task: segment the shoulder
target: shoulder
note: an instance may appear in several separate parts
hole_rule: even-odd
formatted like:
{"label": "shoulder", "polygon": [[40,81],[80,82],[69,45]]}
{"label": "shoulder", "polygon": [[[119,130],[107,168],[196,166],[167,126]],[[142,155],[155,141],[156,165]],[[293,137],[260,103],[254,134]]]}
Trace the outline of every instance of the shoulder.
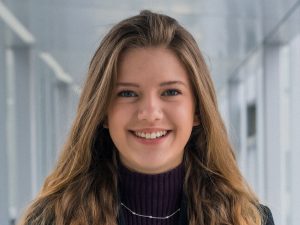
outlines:
{"label": "shoulder", "polygon": [[260,207],[260,209],[263,215],[263,221],[264,221],[263,225],[274,225],[274,222],[271,210],[266,206],[261,204]]}

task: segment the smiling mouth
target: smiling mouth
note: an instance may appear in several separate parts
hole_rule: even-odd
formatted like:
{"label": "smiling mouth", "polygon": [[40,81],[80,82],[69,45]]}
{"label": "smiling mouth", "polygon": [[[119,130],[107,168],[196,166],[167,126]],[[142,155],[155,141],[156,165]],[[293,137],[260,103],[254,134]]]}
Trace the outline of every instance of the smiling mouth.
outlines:
{"label": "smiling mouth", "polygon": [[170,131],[171,130],[163,130],[165,131],[149,132],[145,132],[129,131],[137,137],[142,139],[151,140],[161,138],[167,135]]}

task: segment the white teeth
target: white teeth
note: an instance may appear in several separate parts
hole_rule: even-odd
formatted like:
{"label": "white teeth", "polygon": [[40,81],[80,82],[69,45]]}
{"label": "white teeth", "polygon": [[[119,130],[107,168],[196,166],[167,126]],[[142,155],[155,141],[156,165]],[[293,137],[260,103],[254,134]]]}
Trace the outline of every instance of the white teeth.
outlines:
{"label": "white teeth", "polygon": [[167,134],[167,131],[160,131],[156,132],[149,133],[139,132],[134,132],[135,135],[142,138],[149,139],[154,139],[159,137],[164,136]]}

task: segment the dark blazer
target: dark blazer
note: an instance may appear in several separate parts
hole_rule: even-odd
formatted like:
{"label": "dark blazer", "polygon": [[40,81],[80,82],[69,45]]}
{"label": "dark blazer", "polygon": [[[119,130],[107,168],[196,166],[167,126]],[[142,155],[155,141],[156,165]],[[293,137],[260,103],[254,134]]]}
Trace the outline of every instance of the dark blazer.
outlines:
{"label": "dark blazer", "polygon": [[[187,200],[184,196],[181,203],[180,217],[178,225],[188,225],[187,210]],[[266,223],[261,225],[274,225],[274,223],[271,211],[270,210],[268,207],[261,205],[263,211],[266,217],[265,222]],[[121,225],[125,225],[125,222],[124,217],[122,213],[122,210],[120,210],[120,213],[118,219],[118,224]]]}
{"label": "dark blazer", "polygon": [[274,225],[273,217],[271,212],[269,208],[266,206],[261,205],[263,210],[266,217],[266,223],[264,224],[269,225]]}

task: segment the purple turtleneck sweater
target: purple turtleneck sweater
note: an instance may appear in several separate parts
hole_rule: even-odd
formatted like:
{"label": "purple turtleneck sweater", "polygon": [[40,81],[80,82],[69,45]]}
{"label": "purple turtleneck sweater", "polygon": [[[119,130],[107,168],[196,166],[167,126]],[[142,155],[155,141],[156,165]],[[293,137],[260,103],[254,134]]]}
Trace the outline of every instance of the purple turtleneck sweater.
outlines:
{"label": "purple turtleneck sweater", "polygon": [[133,172],[128,169],[120,163],[119,166],[119,174],[120,200],[125,206],[120,205],[126,225],[173,225],[178,224],[180,212],[179,211],[171,217],[167,219],[144,218],[133,214],[130,210],[138,214],[157,217],[165,217],[175,212],[180,208],[183,189],[184,171],[183,163],[171,170],[163,173],[152,175]]}

